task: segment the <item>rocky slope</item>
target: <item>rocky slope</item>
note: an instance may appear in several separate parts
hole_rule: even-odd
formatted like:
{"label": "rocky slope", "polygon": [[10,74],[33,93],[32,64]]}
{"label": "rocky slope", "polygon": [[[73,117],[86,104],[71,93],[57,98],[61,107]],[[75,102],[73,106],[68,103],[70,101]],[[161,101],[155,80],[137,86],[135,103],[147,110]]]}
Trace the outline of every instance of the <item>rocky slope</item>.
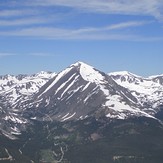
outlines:
{"label": "rocky slope", "polygon": [[76,120],[85,118],[91,116],[96,117],[105,116],[109,118],[114,118],[123,119],[127,118],[131,116],[142,116],[153,117],[145,111],[141,104],[141,101],[133,95],[131,94],[130,90],[126,89],[115,82],[112,77],[86,64],[81,62],[77,62],[64,70],[58,74],[48,82],[40,89],[38,93],[33,96],[32,100],[19,103],[17,107],[25,110],[24,114],[27,118],[49,120],[56,120],[63,121],[75,119]]}
{"label": "rocky slope", "polygon": [[57,74],[53,73],[42,72],[34,75],[22,75],[14,76],[8,75],[0,77],[0,161],[19,163],[38,163],[42,162],[49,163],[57,162],[66,163],[74,163],[79,162],[92,163],[100,162],[107,163],[128,162],[133,163],[137,162],[144,163],[162,163],[163,159],[162,155],[163,129],[163,75],[155,76],[144,78],[128,72],[116,72],[108,74],[100,71],[93,67],[82,62],[76,62]]}
{"label": "rocky slope", "polygon": [[19,131],[25,129],[25,125],[29,123],[28,119],[23,118],[21,115],[23,111],[21,109],[17,108],[16,107],[17,103],[31,99],[35,93],[37,93],[42,86],[48,81],[56,75],[55,73],[41,71],[41,72],[31,75],[20,75],[16,76],[10,75],[0,76],[0,127],[4,134],[10,138],[14,138],[13,134],[14,135],[18,135],[22,133]]}
{"label": "rocky slope", "polygon": [[119,85],[128,89],[131,93],[141,104],[143,108],[143,112],[144,111],[152,115],[153,115],[158,112],[158,111],[160,107],[163,103],[163,75],[153,76],[146,78],[138,76],[129,72],[124,71],[122,72],[116,72],[110,73],[107,75],[111,76],[114,81]]}

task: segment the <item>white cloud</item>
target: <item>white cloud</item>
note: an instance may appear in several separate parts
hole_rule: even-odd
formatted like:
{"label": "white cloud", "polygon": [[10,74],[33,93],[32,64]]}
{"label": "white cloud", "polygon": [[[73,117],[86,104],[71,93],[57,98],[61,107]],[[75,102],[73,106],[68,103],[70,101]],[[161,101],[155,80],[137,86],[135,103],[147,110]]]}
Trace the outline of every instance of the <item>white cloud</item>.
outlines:
{"label": "white cloud", "polygon": [[[2,36],[13,36],[26,37],[30,37],[48,39],[56,39],[69,40],[73,39],[80,40],[122,40],[141,41],[146,41],[148,40],[144,37],[132,34],[132,33],[125,32],[125,28],[126,29],[133,27],[142,26],[152,22],[144,21],[131,21],[129,22],[124,22],[103,27],[99,27],[97,28],[93,27],[74,29],[59,28],[49,27],[35,27],[23,28],[19,30],[8,31],[0,32],[1,37]],[[159,40],[161,39],[159,38],[147,38],[154,41]],[[39,54],[35,54],[32,55],[45,55],[43,54]]]}
{"label": "white cloud", "polygon": [[163,12],[163,1],[161,0],[93,0],[89,1],[85,0],[43,0],[37,0],[35,1],[31,1],[31,5],[51,6],[56,6],[56,5],[69,7],[76,8],[82,11],[92,12],[96,12],[108,14],[118,14],[137,15],[146,15],[153,16],[157,18],[161,18],[163,15],[162,10]]}
{"label": "white cloud", "polygon": [[[22,30],[11,32],[9,30],[8,34],[11,34],[19,36],[29,36],[52,37],[70,37],[74,35],[82,34],[95,33],[100,32],[104,32],[109,31],[122,29],[131,27],[135,27],[144,25],[150,22],[142,21],[129,21],[131,22],[126,22],[115,24],[110,25],[108,26],[96,28],[95,27],[91,27],[75,29],[56,28],[52,27],[42,27],[24,28],[20,29]],[[7,32],[4,32],[4,34],[7,34]],[[3,34],[3,32],[0,33],[1,34]],[[19,24],[19,23],[20,22],[16,23]]]}
{"label": "white cloud", "polygon": [[1,10],[0,14],[0,18],[1,17],[5,18],[10,17],[23,16],[34,15],[38,14],[38,11],[30,9],[25,9],[23,10],[19,8],[20,9],[15,9]]}
{"label": "white cloud", "polygon": [[40,24],[45,23],[49,20],[48,19],[38,18],[22,18],[20,19],[5,20],[0,20],[0,26],[14,26],[27,25]]}
{"label": "white cloud", "polygon": [[150,22],[144,21],[131,21],[129,22],[125,22],[117,24],[110,25],[108,28],[109,30],[122,29],[132,27],[142,26],[146,24],[153,23],[149,21]]}
{"label": "white cloud", "polygon": [[[8,0],[8,4],[12,3],[12,6],[21,7],[30,7],[34,9],[33,12],[39,6],[45,7],[60,6],[70,7],[78,10],[82,12],[92,12],[108,14],[117,14],[136,15],[143,15],[152,16],[158,19],[159,19],[163,18],[163,0],[89,0],[91,1],[85,0],[37,0],[28,0],[24,1],[14,1],[14,3]],[[20,11],[8,11],[9,13],[7,14],[15,14]],[[5,12],[1,14],[5,14]]]}
{"label": "white cloud", "polygon": [[[137,40],[141,38],[140,36],[136,36],[133,32],[132,28],[144,25],[155,22],[149,21],[135,21],[121,22],[116,24],[111,24],[107,26],[97,27],[100,22],[96,23],[92,23],[90,17],[82,24],[75,21],[75,20],[79,19],[79,15],[75,13],[89,12],[109,14],[132,15],[143,15],[152,16],[160,20],[162,18],[163,10],[163,0],[90,0],[92,1],[84,0],[34,0],[27,0],[25,1],[15,1],[12,3],[12,7],[7,10],[3,10],[0,14],[0,36],[12,36],[37,38],[50,39],[81,39],[102,40],[106,39],[111,40],[111,39],[122,40]],[[68,10],[60,9],[55,6],[61,6],[73,8],[73,10]],[[135,32],[143,33],[144,28]],[[107,23],[111,23],[114,21],[106,19]],[[87,27],[86,24],[94,24],[90,27]],[[96,15],[92,14],[91,15],[94,19]],[[12,8],[16,5],[16,10]],[[90,23],[86,22],[90,19]],[[152,34],[148,33],[148,37]],[[159,39],[156,36],[155,40]],[[121,20],[118,18],[117,22]],[[6,26],[10,28],[5,29]],[[131,30],[126,30],[124,29],[129,29]],[[7,2],[10,3],[10,1]]]}
{"label": "white cloud", "polygon": [[6,57],[11,56],[15,56],[17,54],[12,53],[0,52],[0,57]]}
{"label": "white cloud", "polygon": [[1,58],[4,57],[17,56],[22,56],[20,55],[27,56],[35,56],[38,57],[36,56],[41,57],[47,57],[54,56],[54,54],[46,53],[37,52],[29,53],[22,53],[24,54],[9,52],[0,52],[0,56]]}

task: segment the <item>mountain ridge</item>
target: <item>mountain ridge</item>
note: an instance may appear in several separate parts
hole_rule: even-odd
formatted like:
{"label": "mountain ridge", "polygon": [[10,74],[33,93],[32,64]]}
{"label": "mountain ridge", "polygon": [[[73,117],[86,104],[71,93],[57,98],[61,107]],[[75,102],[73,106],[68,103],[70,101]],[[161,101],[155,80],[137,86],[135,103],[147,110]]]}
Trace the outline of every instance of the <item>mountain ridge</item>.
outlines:
{"label": "mountain ridge", "polygon": [[[71,69],[76,68],[75,73],[78,73],[82,78],[84,81],[88,82],[85,86],[85,90],[91,83],[95,83],[102,91],[106,96],[110,94],[109,93],[108,90],[104,88],[103,84],[107,83],[107,81],[104,81],[104,76],[108,78],[110,78],[109,81],[111,83],[115,82],[115,83],[124,88],[125,88],[132,94],[133,98],[138,99],[137,103],[141,103],[142,107],[144,103],[150,103],[149,105],[153,104],[154,102],[153,106],[157,105],[154,101],[150,101],[156,94],[160,94],[153,100],[160,102],[162,96],[163,96],[162,79],[161,75],[157,75],[153,78],[145,78],[134,74],[127,71],[114,72],[107,74],[98,70],[91,66],[83,62],[79,61],[74,64],[71,65],[64,70],[57,74],[55,73],[51,73],[42,71],[39,73],[28,76],[29,75],[24,75],[12,76],[8,75],[0,78],[0,96],[4,93],[6,97],[7,97],[5,93],[9,91],[9,95],[13,93],[13,102],[14,104],[15,105],[11,104],[12,107],[17,105],[18,101],[17,99],[21,98],[21,94],[26,94],[24,93],[29,91],[30,86],[31,82],[27,88],[26,86],[27,91],[17,90],[20,88],[15,88],[14,92],[10,87],[14,84],[18,85],[22,83],[19,81],[23,81],[23,79],[31,80],[32,77],[34,79],[32,79],[36,84],[37,82],[35,80],[41,79],[42,84],[38,82],[40,85],[35,86],[35,88],[32,88],[30,95],[32,98],[36,93],[38,99],[45,93],[53,87],[53,85],[57,83],[59,79],[68,73]],[[65,86],[65,82],[57,88],[56,86],[57,93]],[[70,78],[68,77],[66,82],[68,82],[74,76],[70,76]],[[19,95],[14,99],[14,95],[16,91]],[[49,83],[49,85],[42,93],[43,88]],[[71,83],[72,85],[67,86],[67,88],[63,93],[67,91],[69,87],[73,85],[73,83]],[[4,89],[4,88],[5,83],[8,88],[10,89]],[[17,79],[18,81],[20,83],[17,83],[13,80]],[[148,88],[146,90],[146,86],[151,88],[150,92]],[[54,78],[56,78],[51,84],[50,83]],[[11,98],[8,99],[12,104],[12,102]],[[151,98],[151,94],[154,94],[152,97]],[[27,83],[29,82],[25,81],[23,82]],[[142,82],[143,83],[146,82],[143,86]],[[140,94],[140,97],[138,97],[138,94]],[[24,98],[28,100],[28,97]],[[7,77],[9,78],[7,82]],[[26,93],[27,95],[29,97],[28,93]],[[76,80],[78,80],[77,78],[76,76]],[[4,84],[3,80],[5,80]],[[12,90],[12,93],[10,93],[11,91]],[[145,97],[148,96],[147,98]],[[144,102],[139,102],[142,101]]]}
{"label": "mountain ridge", "polygon": [[[93,103],[93,109],[96,115],[104,114],[109,118],[118,118],[123,119],[129,116],[137,115],[142,115],[155,118],[152,116],[156,113],[154,108],[149,109],[152,114],[147,112],[144,108],[143,104],[140,101],[135,95],[131,93],[132,91],[120,84],[114,79],[112,75],[108,75],[82,62],[77,62],[71,65],[59,73],[53,78],[48,81],[33,97],[34,100],[29,102],[25,101],[25,103],[19,103],[19,107],[23,109],[30,110],[30,114],[27,113],[28,111],[24,114],[28,115],[33,115],[33,119],[37,117],[37,111],[33,114],[34,110],[39,110],[31,108],[39,108],[44,116],[44,114],[50,119],[57,119],[62,121],[66,119],[67,120],[78,119],[89,116],[89,111]],[[74,103],[77,108],[80,108],[78,112],[82,113],[78,114],[76,111],[76,108],[73,107]],[[88,108],[88,111],[80,111],[83,110],[82,108]],[[91,100],[95,100],[89,104]],[[43,119],[47,119],[46,118],[42,116]],[[136,75],[134,78],[138,78]],[[68,109],[62,109],[66,107]],[[99,111],[100,109],[104,111]],[[69,113],[69,109],[71,110]],[[69,102],[69,108],[68,104]]]}
{"label": "mountain ridge", "polygon": [[82,62],[76,62],[57,74],[42,72],[30,76],[20,75],[16,78],[9,76],[0,79],[0,108],[0,160],[12,161],[15,163],[24,163],[57,162],[74,163],[79,162],[83,163],[98,162],[110,163],[123,162],[128,162],[133,163],[137,162],[144,163],[162,163],[163,121],[163,89],[162,76],[156,77],[151,79],[147,79],[127,72],[117,72],[109,75],[93,67]]}

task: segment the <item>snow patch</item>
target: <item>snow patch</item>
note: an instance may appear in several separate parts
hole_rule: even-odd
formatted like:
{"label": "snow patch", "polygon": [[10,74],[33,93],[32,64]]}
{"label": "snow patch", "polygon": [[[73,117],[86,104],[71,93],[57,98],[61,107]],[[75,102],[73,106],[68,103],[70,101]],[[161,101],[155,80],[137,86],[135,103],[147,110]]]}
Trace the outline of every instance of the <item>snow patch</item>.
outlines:
{"label": "snow patch", "polygon": [[44,94],[56,84],[60,79],[72,69],[72,67],[70,67],[66,69],[59,73],[51,84],[38,96],[38,98],[42,96]]}
{"label": "snow patch", "polygon": [[98,71],[94,69],[95,68],[84,63],[80,63],[82,62],[78,63],[80,64],[80,73],[82,77],[85,81],[90,81],[88,82],[94,83],[94,82],[98,84],[102,84],[106,83],[103,81],[105,80],[104,76],[101,75]]}
{"label": "snow patch", "polygon": [[60,121],[63,122],[73,117],[74,115],[75,117],[76,112],[71,115],[67,117],[66,115],[66,119],[65,117],[63,120]]}
{"label": "snow patch", "polygon": [[22,120],[16,117],[14,117],[10,115],[8,116],[7,116],[4,118],[3,119],[7,121],[10,120],[15,123],[24,124],[28,122],[26,120]]}

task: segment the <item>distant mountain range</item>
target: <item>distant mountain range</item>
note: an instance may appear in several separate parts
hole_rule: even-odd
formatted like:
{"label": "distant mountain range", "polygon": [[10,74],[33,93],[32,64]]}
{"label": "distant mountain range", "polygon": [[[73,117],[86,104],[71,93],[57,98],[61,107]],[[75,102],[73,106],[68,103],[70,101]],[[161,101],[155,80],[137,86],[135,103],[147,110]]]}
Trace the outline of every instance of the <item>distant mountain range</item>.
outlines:
{"label": "distant mountain range", "polygon": [[[49,124],[56,123],[65,124],[69,125],[68,129],[73,131],[75,125],[77,126],[76,130],[83,130],[82,136],[78,133],[79,142],[83,142],[83,133],[90,129],[81,129],[79,123],[90,123],[92,128],[94,119],[99,126],[98,128],[96,125],[97,131],[86,137],[93,140],[100,139],[105,135],[100,132],[105,132],[104,128],[112,121],[123,122],[130,121],[130,119],[145,119],[144,122],[151,121],[157,123],[156,127],[160,126],[163,128],[162,124],[163,116],[163,75],[153,76],[147,78],[141,77],[126,71],[119,72],[115,72],[107,74],[93,67],[82,62],[78,62],[71,65],[59,73],[46,72],[42,72],[32,75],[22,75],[14,76],[10,75],[0,76],[0,128],[3,139],[9,139],[10,141],[19,139],[24,142],[24,134],[30,139],[35,139],[27,131],[40,123],[43,132],[45,126],[46,126],[47,138],[52,132],[54,137],[54,128],[50,127]],[[74,162],[68,156],[64,158],[63,153],[67,152],[66,148],[63,152],[63,145],[60,138],[65,137],[65,133],[57,139],[60,143],[59,148],[60,154],[54,154],[54,152],[51,160],[61,162],[71,160],[70,162]],[[7,151],[12,150],[4,144],[0,148],[2,153],[4,153],[3,159],[6,155],[10,156]],[[29,155],[25,151],[22,159],[25,160],[32,159],[33,156]],[[113,163],[121,159],[120,155],[111,159]],[[13,157],[22,154],[21,148],[17,149],[19,153],[13,154]],[[43,157],[45,162],[53,162],[51,161],[45,161],[45,156],[47,151],[38,151],[45,153],[40,156]],[[133,126],[134,132],[138,132]],[[9,159],[9,161],[13,161],[15,159]],[[139,130],[143,130],[141,126]],[[124,156],[122,160],[126,160]],[[160,133],[163,133],[162,128]],[[37,158],[33,160],[36,162]],[[135,122],[140,122],[136,120]],[[24,158],[28,156],[27,159]]]}

